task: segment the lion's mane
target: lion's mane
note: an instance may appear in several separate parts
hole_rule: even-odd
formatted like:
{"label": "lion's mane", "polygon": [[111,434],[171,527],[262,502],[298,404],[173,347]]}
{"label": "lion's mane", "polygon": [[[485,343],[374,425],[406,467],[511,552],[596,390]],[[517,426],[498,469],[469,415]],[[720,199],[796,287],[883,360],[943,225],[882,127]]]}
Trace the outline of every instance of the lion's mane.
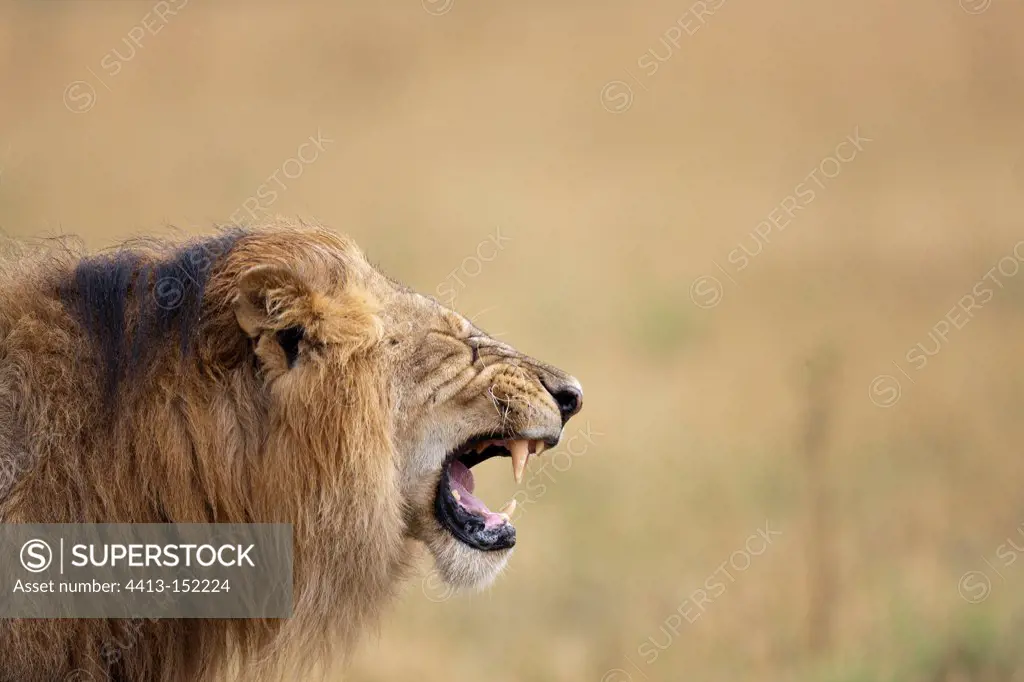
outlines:
{"label": "lion's mane", "polygon": [[[374,342],[373,310],[356,294],[347,303],[343,336],[352,347],[343,376],[307,378],[308,385],[290,387],[287,402],[268,400],[253,369],[252,340],[240,332],[236,315],[239,281],[252,267],[270,263],[284,268],[302,258],[304,267],[336,269],[324,274],[344,280],[344,262],[361,256],[349,240],[320,229],[277,227],[269,229],[227,229],[213,237],[183,244],[139,241],[90,257],[63,241],[10,249],[0,270],[0,523],[122,522],[127,523],[199,522],[204,523],[286,522],[294,524],[294,618],[287,620],[0,620],[0,682],[95,680],[182,682],[232,673],[250,679],[278,676],[283,668],[317,662],[330,646],[351,641],[377,613],[404,568],[403,510],[395,482],[395,457],[388,430],[390,404],[378,364],[368,361]],[[322,399],[329,380],[332,400]]]}

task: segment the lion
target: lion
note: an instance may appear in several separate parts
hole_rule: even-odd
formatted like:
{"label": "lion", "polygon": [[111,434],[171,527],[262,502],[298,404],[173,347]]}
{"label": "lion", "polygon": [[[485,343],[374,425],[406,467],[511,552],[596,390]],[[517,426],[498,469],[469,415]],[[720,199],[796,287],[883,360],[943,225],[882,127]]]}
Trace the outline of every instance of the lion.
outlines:
{"label": "lion", "polygon": [[[19,250],[0,267],[0,460],[11,475],[0,481],[0,523],[289,523],[293,525],[293,617],[289,619],[207,620],[0,620],[0,682],[55,680],[177,682],[218,679],[275,679],[309,669],[350,649],[379,615],[425,545],[440,576],[455,588],[483,588],[503,570],[517,540],[510,504],[494,512],[476,495],[472,468],[489,459],[506,458],[518,482],[528,459],[557,444],[566,423],[583,405],[578,380],[489,336],[463,316],[383,275],[349,238],[318,225],[278,223],[220,228],[215,236],[187,241],[133,240],[107,252],[87,256],[64,241]],[[102,654],[118,642],[116,657]]]}

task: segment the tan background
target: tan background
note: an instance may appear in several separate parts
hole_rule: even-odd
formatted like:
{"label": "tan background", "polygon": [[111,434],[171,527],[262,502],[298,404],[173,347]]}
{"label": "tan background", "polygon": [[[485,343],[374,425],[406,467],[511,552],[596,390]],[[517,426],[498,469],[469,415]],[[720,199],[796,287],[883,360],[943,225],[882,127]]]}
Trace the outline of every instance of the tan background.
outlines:
{"label": "tan background", "polygon": [[[595,434],[540,472],[518,524],[521,541],[509,572],[487,594],[449,598],[424,570],[357,654],[347,680],[518,680],[999,681],[1024,679],[1024,562],[1006,542],[1024,548],[1023,380],[1020,339],[1024,324],[1024,276],[987,274],[1024,236],[1024,7],[1016,0],[844,0],[697,3],[717,10],[700,25],[687,2],[503,1],[286,3],[195,0],[151,29],[113,77],[102,65],[153,8],[147,1],[26,1],[0,5],[0,229],[16,236],[75,233],[97,248],[136,233],[202,231],[229,218],[316,131],[333,140],[265,209],[270,213],[314,218],[352,234],[387,272],[428,293],[461,272],[456,306],[490,331],[577,374],[586,386],[586,409],[568,431]],[[855,129],[872,140],[741,272],[717,270],[763,219]],[[919,370],[906,357],[967,293],[987,280],[991,295]],[[496,505],[516,492],[504,467],[483,467],[482,496]],[[482,268],[467,260],[497,228],[508,241]],[[767,526],[778,534],[759,556],[744,555],[747,538]],[[695,612],[692,597],[716,573],[726,588]],[[679,19],[693,34],[661,42]],[[650,48],[664,56],[650,77]]]}

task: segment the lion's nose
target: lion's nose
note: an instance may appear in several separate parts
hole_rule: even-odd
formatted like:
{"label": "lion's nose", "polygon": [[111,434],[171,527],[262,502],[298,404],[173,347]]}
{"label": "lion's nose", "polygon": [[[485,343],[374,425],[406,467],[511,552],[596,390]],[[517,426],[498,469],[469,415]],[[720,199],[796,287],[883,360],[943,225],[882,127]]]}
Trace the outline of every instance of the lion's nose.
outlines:
{"label": "lion's nose", "polygon": [[546,377],[541,381],[545,387],[555,400],[561,413],[563,424],[582,409],[583,395],[582,388],[578,380],[572,377],[559,378],[551,377]]}

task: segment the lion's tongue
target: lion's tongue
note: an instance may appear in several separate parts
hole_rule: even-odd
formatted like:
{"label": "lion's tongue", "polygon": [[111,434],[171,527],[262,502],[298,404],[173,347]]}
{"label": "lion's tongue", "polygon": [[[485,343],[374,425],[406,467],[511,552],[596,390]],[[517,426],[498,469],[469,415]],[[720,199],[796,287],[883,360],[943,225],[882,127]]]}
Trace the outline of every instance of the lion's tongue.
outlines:
{"label": "lion's tongue", "polygon": [[475,515],[483,517],[486,528],[496,527],[508,521],[508,517],[504,514],[492,512],[483,502],[472,494],[475,484],[472,471],[459,461],[453,461],[449,469],[449,476],[451,487],[460,506]]}

